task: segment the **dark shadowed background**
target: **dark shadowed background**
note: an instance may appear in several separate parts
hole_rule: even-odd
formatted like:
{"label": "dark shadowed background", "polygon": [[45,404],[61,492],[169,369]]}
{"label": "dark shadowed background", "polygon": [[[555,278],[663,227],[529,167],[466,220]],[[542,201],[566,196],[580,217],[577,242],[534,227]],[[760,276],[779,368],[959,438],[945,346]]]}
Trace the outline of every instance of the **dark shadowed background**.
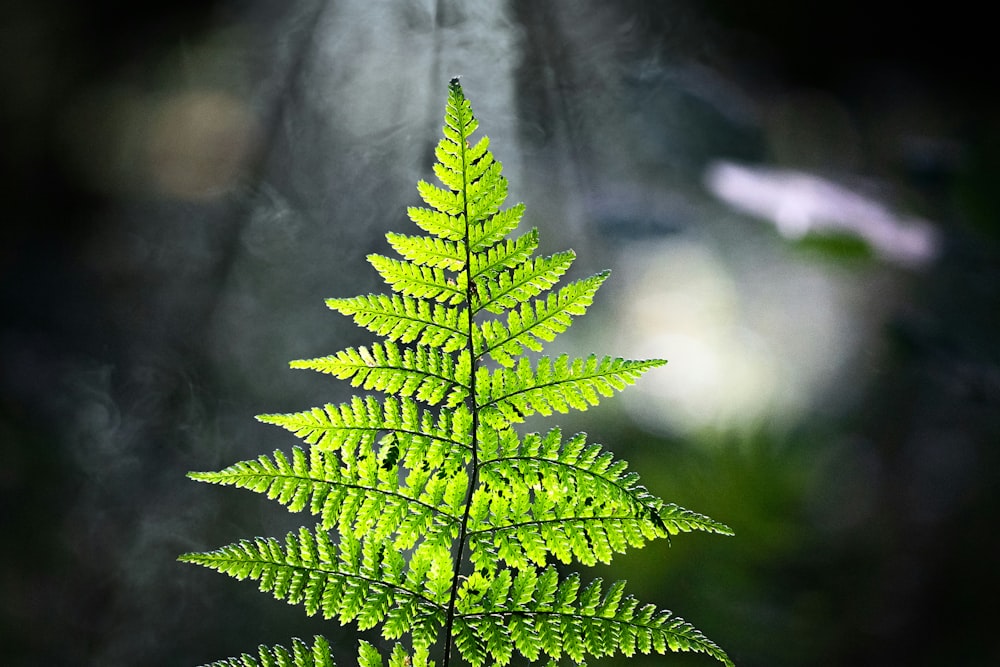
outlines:
{"label": "dark shadowed background", "polygon": [[[257,593],[256,587],[174,561],[180,552],[210,548],[250,535],[281,535],[298,521],[255,494],[200,485],[183,476],[292,445],[292,438],[251,418],[346,399],[349,386],[287,367],[287,362],[370,342],[370,336],[323,307],[323,298],[382,290],[364,256],[387,250],[384,232],[408,230],[404,207],[417,203],[415,180],[429,177],[449,79],[458,74],[512,186],[509,203],[522,200],[547,252],[575,248],[574,276],[613,269],[594,309],[557,343],[562,349],[670,359],[670,364],[594,411],[557,420],[567,429],[583,429],[630,461],[654,493],[732,525],[737,537],[683,536],[620,557],[594,574],[628,579],[641,597],[675,610],[720,643],[741,666],[994,665],[1000,662],[995,626],[1000,491],[1000,119],[995,76],[995,28],[968,3],[870,3],[457,0],[130,3],[9,0],[0,7],[4,209],[0,264],[0,663],[15,666],[194,665],[322,631],[353,661],[356,634]],[[634,660],[633,665],[707,665],[697,655]]]}

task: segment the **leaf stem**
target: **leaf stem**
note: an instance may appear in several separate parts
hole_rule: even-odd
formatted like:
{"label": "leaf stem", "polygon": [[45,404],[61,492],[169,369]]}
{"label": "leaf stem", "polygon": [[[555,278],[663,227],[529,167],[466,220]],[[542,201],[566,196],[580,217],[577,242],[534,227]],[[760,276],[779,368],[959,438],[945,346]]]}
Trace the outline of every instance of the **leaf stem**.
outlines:
{"label": "leaf stem", "polygon": [[[466,120],[465,115],[467,111],[464,105],[464,98],[459,87],[460,96],[458,111],[463,183],[462,191],[465,226],[464,242],[465,250],[465,271],[468,277],[466,281],[467,325],[468,340],[466,350],[469,357],[469,401],[472,420],[470,473],[453,566],[453,575],[444,628],[443,667],[449,667],[453,642],[453,630],[458,589],[460,581],[460,569],[463,562],[473,493],[478,483],[479,468],[478,455],[478,431],[479,411],[476,396],[476,358],[473,334],[474,317],[473,304],[475,285],[470,274],[472,254],[470,240],[470,227],[468,197],[468,188],[470,184],[465,180],[468,172],[467,155],[468,139],[465,135]],[[453,80],[453,86],[458,87],[457,80]]]}

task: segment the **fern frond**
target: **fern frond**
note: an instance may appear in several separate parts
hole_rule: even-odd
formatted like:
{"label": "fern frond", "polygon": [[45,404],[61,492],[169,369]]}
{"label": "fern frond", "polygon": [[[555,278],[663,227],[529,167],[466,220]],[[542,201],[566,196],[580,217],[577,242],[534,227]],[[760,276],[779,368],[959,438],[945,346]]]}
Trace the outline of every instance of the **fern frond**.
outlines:
{"label": "fern frond", "polygon": [[443,189],[422,180],[417,183],[418,191],[421,197],[433,210],[411,207],[409,211],[411,219],[423,229],[442,238],[454,240],[464,240],[466,225],[462,195],[449,189]]}
{"label": "fern frond", "polygon": [[583,280],[571,283],[555,293],[550,292],[546,299],[522,304],[520,308],[509,311],[506,326],[495,320],[486,321],[474,334],[474,338],[482,337],[480,354],[488,354],[501,365],[511,368],[514,364],[514,358],[520,356],[525,348],[535,351],[542,351],[544,342],[550,342],[572,324],[573,317],[583,315],[591,304],[595,293],[609,274],[605,272]]}
{"label": "fern frond", "polygon": [[289,363],[292,368],[311,369],[351,381],[352,386],[404,397],[412,397],[431,405],[444,402],[445,407],[455,407],[468,395],[469,387],[459,380],[468,376],[469,362],[466,355],[455,358],[447,353],[425,345],[404,349],[387,340],[384,344],[375,343],[370,347],[349,348],[334,355],[308,360],[299,360]]}
{"label": "fern frond", "polygon": [[363,640],[359,642],[358,667],[384,667],[381,654],[373,645]]}
{"label": "fern frond", "polygon": [[412,236],[393,233],[389,233],[385,236],[393,249],[406,259],[416,264],[454,271],[461,271],[465,266],[466,258],[463,249],[457,243],[434,237],[422,236]]}
{"label": "fern frond", "polygon": [[[447,276],[441,269],[423,266],[415,263],[399,261],[376,254],[372,254],[367,259],[390,286],[398,293],[422,299],[431,299],[438,302],[453,305],[463,302],[466,297],[464,285]],[[464,273],[458,279],[464,281]]]}
{"label": "fern frond", "polygon": [[424,459],[431,456],[435,466],[438,459],[436,454],[451,447],[469,448],[471,441],[471,416],[466,406],[460,405],[453,409],[440,408],[435,412],[422,409],[411,398],[390,396],[381,401],[373,396],[360,397],[354,396],[349,403],[332,404],[297,413],[259,415],[256,420],[285,428],[308,444],[327,450],[352,449],[363,443],[371,445],[380,432],[392,431],[400,439],[407,438],[402,448],[405,453],[419,444],[418,455]]}
{"label": "fern frond", "polygon": [[449,86],[448,97],[445,110],[445,125],[442,129],[444,135],[452,144],[461,145],[478,127],[478,122],[472,112],[471,104],[464,96],[456,78]]}
{"label": "fern frond", "polygon": [[575,253],[567,251],[552,256],[528,259],[516,266],[510,271],[503,271],[494,276],[476,281],[479,298],[473,302],[474,310],[484,310],[499,314],[551,288],[568,269],[575,259]]}
{"label": "fern frond", "polygon": [[335,618],[342,624],[356,622],[361,629],[373,627],[388,619],[391,609],[405,608],[410,612],[404,625],[397,624],[396,630],[412,632],[415,639],[430,640],[447,597],[441,581],[446,575],[450,585],[450,560],[447,548],[428,544],[419,546],[410,557],[409,564],[403,554],[383,542],[371,540],[362,541],[343,534],[339,543],[334,543],[324,530],[311,531],[304,527],[287,535],[284,544],[273,538],[259,538],[241,541],[210,552],[184,554],[179,560],[204,566],[240,580],[249,579],[257,581],[261,592],[271,592],[276,599],[303,606],[308,615],[320,614],[327,619]]}
{"label": "fern frond", "polygon": [[[477,162],[470,162],[466,182],[465,191],[466,199],[465,203],[467,219],[471,225],[490,220],[497,214],[507,195],[507,180],[501,175],[502,165],[492,160],[492,156],[488,154]],[[523,204],[519,204],[506,211],[512,218],[516,218],[515,224],[496,236],[496,240],[489,243],[491,245],[504,237],[516,227],[516,221],[519,221],[524,209]],[[475,248],[477,242],[482,242],[473,237],[471,246]],[[488,228],[499,230],[492,223]]]}
{"label": "fern frond", "polygon": [[[435,662],[428,660],[428,653],[426,649],[417,649],[411,655],[402,644],[394,643],[389,658],[388,667],[433,667]],[[362,640],[359,642],[358,667],[385,667],[381,653],[369,642]]]}
{"label": "fern frond", "polygon": [[[467,333],[461,328],[466,316],[464,309],[450,307],[405,295],[378,295],[373,294],[343,299],[326,299],[327,307],[354,318],[355,323],[389,340],[405,343],[416,342],[441,348],[445,351],[458,351],[466,341]],[[409,285],[415,288],[415,282]]]}
{"label": "fern frond", "polygon": [[[470,263],[469,274],[476,285],[488,282],[496,277],[505,269],[513,269],[526,262],[537,248],[539,241],[539,236],[536,227],[532,229],[513,240],[505,239],[481,252],[472,254]],[[481,301],[475,301],[474,306],[477,311],[483,307]]]}
{"label": "fern frond", "polygon": [[512,207],[469,224],[467,244],[472,252],[480,253],[495,245],[501,241],[518,226],[525,209],[524,204],[517,204]]}
{"label": "fern frond", "polygon": [[[463,216],[420,207],[409,207],[407,211],[408,217],[419,227],[425,231],[443,240],[452,241],[463,241],[465,233],[465,220]],[[423,181],[418,183],[418,190],[425,201],[430,204],[436,193],[440,190]],[[459,204],[458,200],[452,196],[441,195],[444,199],[441,205],[448,210],[454,210]]]}
{"label": "fern frond", "polygon": [[[442,183],[454,191],[462,191],[467,180],[473,180],[483,173],[493,162],[493,156],[488,152],[489,138],[485,136],[480,139],[475,146],[463,146],[453,140],[454,134],[452,137],[446,136],[440,140],[435,148],[435,155],[438,159],[438,163],[433,166],[434,173]],[[459,135],[469,129],[467,125],[464,129],[459,130]]]}
{"label": "fern frond", "polygon": [[476,399],[481,408],[481,418],[493,428],[502,428],[505,424],[522,422],[527,417],[537,413],[547,416],[555,412],[566,413],[572,408],[583,411],[598,404],[601,396],[607,397],[631,384],[646,371],[665,364],[666,360],[630,360],[608,357],[599,358],[595,355],[571,360],[568,355],[561,355],[553,362],[549,357],[541,357],[533,370],[529,361],[523,357],[518,361],[516,368],[501,368],[491,373],[486,367],[477,368]]}
{"label": "fern frond", "polygon": [[[491,169],[501,170],[501,165],[495,161],[488,149],[490,141],[488,137],[484,136],[473,146],[469,146],[467,138],[466,143],[467,149],[464,154],[466,166],[464,177],[464,183],[471,183],[479,180]],[[478,122],[471,116],[472,124],[467,127],[478,127]],[[471,197],[475,193],[468,193]]]}
{"label": "fern frond", "polygon": [[[615,553],[624,553],[628,547],[642,547],[655,536],[655,529],[651,529],[649,519],[640,515],[615,516],[606,514],[591,516],[558,516],[550,506],[533,510],[526,520],[479,531],[470,531],[469,536],[472,562],[478,565],[495,559],[512,568],[521,569],[545,564],[550,554],[566,565],[574,561],[590,566],[600,562],[608,564]],[[519,504],[539,503],[529,498]],[[517,506],[519,499],[516,494],[511,506]]]}
{"label": "fern frond", "polygon": [[247,489],[262,494],[296,512],[306,509],[321,517],[320,527],[326,529],[337,528],[340,533],[377,540],[391,540],[396,549],[411,549],[419,540],[450,544],[457,534],[459,518],[452,499],[448,495],[450,480],[434,475],[412,475],[400,483],[398,464],[388,465],[369,449],[344,464],[331,453],[313,447],[308,454],[296,446],[290,461],[281,451],[253,460],[240,462],[217,472],[189,473],[189,477],[199,481]]}
{"label": "fern frond", "polygon": [[[563,489],[572,487],[573,493],[564,494],[563,502],[572,504],[578,514],[588,514],[596,503],[619,512],[628,511],[622,508],[630,507],[636,515],[645,514],[660,530],[658,535],[701,530],[723,534],[733,534],[728,527],[705,516],[671,504],[665,504],[640,484],[637,473],[627,471],[627,464],[599,445],[589,444],[585,433],[578,433],[563,441],[561,429],[555,428],[544,435],[529,433],[522,440],[514,429],[494,430],[488,428],[480,442],[481,471],[484,487],[503,488],[519,475],[530,488]],[[494,474],[500,478],[491,481]]]}
{"label": "fern frond", "polygon": [[[641,606],[636,598],[624,595],[624,582],[616,582],[606,589],[598,577],[581,591],[579,577],[575,573],[560,581],[555,570],[550,567],[539,571],[532,569],[521,570],[510,583],[507,598],[494,604],[488,596],[464,596],[463,601],[475,599],[475,603],[460,605],[456,645],[467,649],[462,652],[464,658],[477,667],[483,664],[497,636],[506,637],[521,654],[533,661],[544,654],[556,660],[565,655],[577,663],[584,661],[587,656],[598,657],[620,654],[631,656],[637,653],[697,652],[706,654],[727,665],[734,665],[724,651],[689,623],[667,611],[648,604]],[[470,578],[471,586],[479,583]]]}
{"label": "fern frond", "polygon": [[[442,648],[443,667],[460,657],[472,665],[508,665],[520,656],[555,667],[564,657],[581,666],[589,656],[695,650],[732,665],[725,653],[686,621],[625,595],[622,581],[606,587],[599,579],[584,587],[575,573],[561,579],[553,562],[608,563],[612,556],[655,539],[697,530],[731,535],[727,525],[655,497],[623,461],[582,434],[565,437],[559,429],[521,435],[512,427],[532,415],[587,409],[666,361],[566,355],[530,359],[589,309],[607,271],[556,287],[575,261],[573,250],[536,257],[539,241],[536,228],[512,238],[524,212],[523,203],[504,208],[509,186],[487,137],[472,139],[479,124],[456,79],[449,86],[442,136],[435,147],[437,185],[421,180],[416,187],[424,205],[406,210],[423,235],[387,234],[400,260],[373,253],[367,258],[392,292],[326,300],[327,305],[379,337],[375,343],[289,364],[329,374],[369,393],[297,413],[260,415],[257,419],[294,433],[305,445],[236,463],[220,471],[189,473],[195,480],[255,491],[295,512],[310,511],[319,525],[291,532],[283,539],[255,538],[179,559],[257,583],[260,589],[307,612],[365,629],[377,627],[392,646],[387,657],[370,642],[359,642],[357,664],[363,667],[431,667],[430,648]],[[291,650],[261,647],[258,658],[246,656],[218,664],[224,667],[332,666],[326,641],[318,637],[311,648],[296,639]]]}
{"label": "fern frond", "polygon": [[673,504],[665,504],[655,512],[654,519],[666,530],[672,535],[698,530],[722,535],[731,536],[735,534],[729,526],[704,515]]}
{"label": "fern frond", "polygon": [[315,635],[311,646],[296,637],[292,641],[292,647],[290,651],[282,646],[259,646],[257,656],[245,654],[239,657],[213,662],[203,667],[287,667],[291,665],[298,667],[335,667],[334,660],[327,640],[323,636]]}
{"label": "fern frond", "polygon": [[638,547],[673,530],[709,529],[707,525],[698,525],[695,512],[689,522],[677,521],[668,528],[660,517],[663,503],[638,484],[638,475],[626,472],[626,464],[598,445],[587,445],[585,433],[564,441],[558,428],[543,436],[529,433],[522,442],[512,428],[501,432],[489,430],[481,443],[480,486],[476,489],[471,502],[469,534],[472,560],[477,564],[499,559],[514,569],[544,564],[550,553],[564,563],[575,559],[587,564],[610,561],[613,553],[622,553],[629,547]]}

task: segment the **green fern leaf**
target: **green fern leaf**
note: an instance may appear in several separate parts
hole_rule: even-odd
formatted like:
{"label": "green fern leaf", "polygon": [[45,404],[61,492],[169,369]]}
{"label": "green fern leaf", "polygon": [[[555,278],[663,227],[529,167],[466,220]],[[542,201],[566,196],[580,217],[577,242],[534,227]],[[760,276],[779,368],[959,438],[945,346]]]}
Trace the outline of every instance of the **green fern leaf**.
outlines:
{"label": "green fern leaf", "polygon": [[378,650],[368,642],[363,640],[359,642],[358,667],[384,667],[382,657]]}
{"label": "green fern leaf", "polygon": [[[410,207],[407,211],[409,218],[422,229],[441,239],[451,241],[463,241],[465,230],[465,223],[464,219],[440,210],[433,210],[420,207]],[[429,204],[435,201],[436,192],[444,192],[423,181],[418,184],[418,190],[424,200]],[[460,206],[460,202],[453,196],[442,194],[443,201],[441,205],[445,210],[454,211]]]}
{"label": "green fern leaf", "polygon": [[461,271],[465,266],[465,260],[464,249],[457,243],[434,237],[405,235],[393,233],[388,233],[386,237],[392,248],[408,261],[425,266],[455,271]]}
{"label": "green fern leaf", "polygon": [[[356,620],[361,628],[373,627],[383,619],[391,606],[409,603],[416,607],[415,617],[438,618],[445,597],[442,592],[445,571],[450,565],[447,548],[424,544],[411,555],[409,568],[405,568],[406,558],[382,542],[358,540],[343,534],[336,545],[325,531],[310,531],[304,527],[287,535],[284,545],[274,538],[243,540],[211,552],[184,554],[179,560],[201,565],[236,578],[257,580],[261,592],[271,592],[276,599],[303,605],[308,615],[320,613],[326,618],[337,618],[342,625]],[[425,627],[423,639],[428,640]]]}
{"label": "green fern leaf", "polygon": [[668,504],[656,511],[655,521],[662,523],[664,528],[672,535],[693,530],[699,530],[724,535],[735,535],[731,528],[706,516],[683,508],[673,504]]}
{"label": "green fern leaf", "polygon": [[[461,191],[464,187],[466,180],[474,179],[493,163],[493,158],[488,152],[489,138],[484,136],[475,145],[464,150],[460,144],[454,141],[455,137],[468,130],[473,125],[468,125],[463,128],[451,127],[459,130],[458,135],[452,134],[441,139],[435,149],[435,154],[439,161],[433,168],[435,174],[442,183],[455,191]],[[449,118],[448,121],[455,121],[457,126],[463,121],[456,115]],[[474,118],[469,113],[461,116],[466,119],[471,119],[474,123]]]}
{"label": "green fern leaf", "polygon": [[[567,251],[549,257],[539,258],[528,258],[508,271],[487,272],[477,277],[477,294],[481,296],[473,302],[476,310],[486,310],[492,313],[500,314],[551,288],[569,268],[575,259],[575,253]],[[498,265],[506,267],[512,255],[507,255],[502,258],[496,257],[486,268],[491,269]]]}
{"label": "green fern leaf", "polygon": [[410,208],[410,216],[422,229],[446,239],[460,240],[464,238],[466,225],[463,213],[464,209],[462,197],[458,194],[450,190],[437,187],[425,181],[419,181],[417,187],[421,198],[436,210]]}
{"label": "green fern leaf", "polygon": [[490,426],[500,428],[506,424],[522,422],[527,417],[537,413],[548,416],[554,412],[567,413],[571,408],[583,411],[598,404],[601,396],[608,397],[630,385],[643,373],[667,362],[663,360],[639,361],[608,357],[600,359],[594,355],[569,361],[569,355],[561,355],[553,362],[547,357],[539,358],[536,369],[532,369],[529,360],[522,357],[515,368],[502,368],[491,373],[485,366],[477,369],[477,402],[482,406],[481,417]]}
{"label": "green fern leaf", "polygon": [[[448,352],[460,349],[467,336],[461,327],[466,315],[464,309],[451,308],[408,296],[367,295],[345,299],[330,299],[326,301],[329,308],[351,316],[358,325],[390,340],[405,343],[416,342],[441,348]],[[440,292],[451,288],[446,285],[441,285]]]}
{"label": "green fern leaf", "polygon": [[[523,264],[531,258],[539,243],[538,230],[534,228],[515,239],[505,239],[483,251],[471,255],[471,261],[469,269],[469,275],[478,286],[484,284],[488,286],[490,281],[496,278],[505,269],[513,269]],[[476,309],[485,307],[482,301],[473,301]],[[551,270],[555,267],[546,267],[546,270]]]}
{"label": "green fern leaf", "polygon": [[[571,325],[573,317],[583,315],[592,302],[594,295],[607,276],[606,272],[568,285],[556,293],[550,293],[546,299],[524,304],[518,309],[510,308],[506,327],[495,320],[487,320],[478,331],[474,331],[474,346],[484,354],[488,354],[503,366],[512,367],[515,358],[523,353],[525,348],[535,351],[542,351],[544,342],[550,342]],[[482,343],[478,342],[481,336]]]}
{"label": "green fern leaf", "polygon": [[[529,359],[586,313],[608,272],[558,285],[575,260],[572,250],[538,258],[538,230],[511,237],[525,212],[522,203],[503,209],[509,186],[486,138],[471,138],[479,125],[457,81],[451,82],[442,135],[435,148],[437,185],[421,180],[416,189],[425,206],[408,208],[408,216],[425,235],[387,234],[401,260],[374,254],[367,258],[392,292],[326,300],[327,305],[379,337],[373,344],[290,364],[332,375],[369,394],[296,413],[259,415],[258,420],[283,428],[302,441],[287,454],[278,451],[213,472],[189,473],[194,480],[255,491],[295,512],[311,512],[319,524],[288,533],[284,540],[260,537],[180,558],[259,585],[261,590],[314,614],[362,629],[377,628],[392,645],[387,657],[370,642],[359,642],[357,663],[362,667],[429,667],[431,650],[440,648],[443,667],[460,658],[470,665],[507,665],[521,658],[554,666],[565,658],[580,666],[589,657],[692,650],[732,665],[725,653],[686,621],[626,594],[624,582],[583,584],[575,572],[561,579],[553,562],[595,564],[655,539],[692,531],[732,534],[723,523],[656,498],[622,460],[581,434],[564,437],[560,429],[521,435],[512,426],[532,415],[588,409],[666,362],[595,356]],[[291,651],[277,646],[217,664],[227,666],[332,665],[326,641],[318,637],[312,648],[295,639]]]}
{"label": "green fern leaf", "polygon": [[[421,409],[416,402],[406,397],[398,398],[390,396],[381,401],[372,396],[353,398],[350,403],[331,405],[298,413],[261,415],[256,418],[261,422],[280,426],[290,431],[307,443],[326,450],[351,450],[363,444],[372,445],[380,432],[392,431],[407,447],[406,452],[417,447],[416,454],[421,458],[441,456],[443,450],[453,447],[471,448],[471,416],[465,405],[458,405],[454,410],[441,408],[435,413]],[[432,458],[432,464],[437,465],[440,459]]]}
{"label": "green fern leaf", "polygon": [[336,376],[340,379],[351,380],[351,385],[403,397],[413,396],[423,402],[433,405],[443,402],[446,407],[455,407],[468,395],[468,387],[460,381],[468,375],[468,360],[464,357],[455,358],[437,349],[424,345],[403,349],[388,340],[385,344],[375,343],[371,347],[349,348],[334,355],[315,359],[294,361],[289,364],[293,368],[311,369]]}
{"label": "green fern leaf", "polygon": [[285,667],[289,665],[296,665],[300,667],[336,667],[327,641],[324,637],[316,635],[311,647],[300,639],[294,638],[291,651],[281,646],[260,646],[256,657],[245,654],[240,657],[211,663],[206,667]]}
{"label": "green fern leaf", "polygon": [[[525,208],[521,203],[510,208],[499,212],[486,218],[481,222],[470,223],[469,230],[468,246],[470,251],[478,253],[487,250],[502,240],[517,227],[524,212]],[[506,183],[501,177],[499,183]]]}
{"label": "green fern leaf", "polygon": [[[534,594],[528,602],[522,594],[517,600],[509,599],[493,608],[484,608],[468,616],[475,619],[476,634],[467,638],[467,642],[476,644],[473,655],[480,653],[487,637],[507,632],[519,652],[534,661],[542,653],[557,661],[564,653],[579,664],[588,656],[599,657],[620,653],[631,656],[637,653],[697,652],[706,654],[729,666],[733,664],[723,650],[686,621],[652,605],[640,606],[636,598],[624,595],[624,582],[616,582],[605,590],[599,578],[580,590],[579,576],[573,574],[559,582],[555,569],[547,568],[539,574],[532,570],[521,571],[517,577],[526,582],[514,588],[534,588]],[[526,628],[523,618],[532,619],[531,627]],[[490,630],[484,629],[486,625],[497,626]],[[469,661],[476,665],[485,663]]]}
{"label": "green fern leaf", "polygon": [[456,507],[456,481],[425,475],[411,475],[404,484],[398,484],[398,467],[383,465],[370,449],[361,448],[345,465],[328,452],[313,447],[308,456],[299,448],[294,448],[291,462],[278,450],[271,458],[263,456],[253,461],[243,461],[218,472],[190,473],[191,479],[252,490],[279,502],[293,512],[309,509],[311,513],[321,517],[320,526],[324,529],[336,528],[342,533],[374,540],[391,540],[396,549],[409,549],[418,541],[451,543],[457,532],[460,513]]}
{"label": "green fern leaf", "polygon": [[498,559],[515,568],[543,565],[550,553],[565,563],[575,559],[587,564],[610,561],[613,553],[622,553],[629,547],[641,547],[650,539],[682,531],[701,530],[725,533],[726,527],[703,516],[673,505],[665,506],[638,484],[638,475],[625,472],[627,466],[597,445],[587,445],[585,433],[563,441],[557,428],[544,437],[530,433],[522,442],[512,429],[501,432],[494,432],[481,443],[480,485],[471,501],[469,535],[474,563]]}
{"label": "green fern leaf", "polygon": [[[406,295],[423,299],[429,299],[453,305],[463,302],[466,296],[466,291],[464,285],[447,277],[443,270],[410,262],[403,262],[374,254],[369,256],[368,260],[384,279],[395,291]],[[464,274],[460,277],[464,282]]]}

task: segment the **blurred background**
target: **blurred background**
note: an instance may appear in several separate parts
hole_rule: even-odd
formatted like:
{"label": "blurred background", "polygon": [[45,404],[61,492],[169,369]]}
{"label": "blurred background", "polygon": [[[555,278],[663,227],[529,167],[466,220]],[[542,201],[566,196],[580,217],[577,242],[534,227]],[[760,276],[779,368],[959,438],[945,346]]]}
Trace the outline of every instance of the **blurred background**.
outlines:
{"label": "blurred background", "polygon": [[[281,535],[299,520],[255,494],[195,484],[183,476],[291,446],[293,438],[251,417],[345,400],[350,387],[286,364],[370,341],[370,336],[324,307],[323,298],[383,290],[363,257],[387,249],[384,232],[408,230],[404,207],[418,203],[415,180],[429,177],[449,79],[458,74],[512,186],[509,202],[524,201],[547,254],[571,246],[579,253],[571,278],[613,269],[591,313],[556,342],[560,348],[671,361],[599,409],[545,423],[587,432],[631,462],[655,494],[730,524],[737,537],[683,536],[630,553],[592,574],[629,579],[635,593],[683,615],[729,651],[739,666],[1000,665],[995,629],[1000,491],[1000,127],[992,27],[970,3],[656,1],[402,0],[159,2],[8,0],[0,7],[4,217],[0,259],[0,646],[6,666],[193,665],[325,631],[351,665],[356,635],[258,593],[255,586],[175,562],[176,555],[256,535]],[[629,665],[708,665],[700,656],[668,656]]]}

